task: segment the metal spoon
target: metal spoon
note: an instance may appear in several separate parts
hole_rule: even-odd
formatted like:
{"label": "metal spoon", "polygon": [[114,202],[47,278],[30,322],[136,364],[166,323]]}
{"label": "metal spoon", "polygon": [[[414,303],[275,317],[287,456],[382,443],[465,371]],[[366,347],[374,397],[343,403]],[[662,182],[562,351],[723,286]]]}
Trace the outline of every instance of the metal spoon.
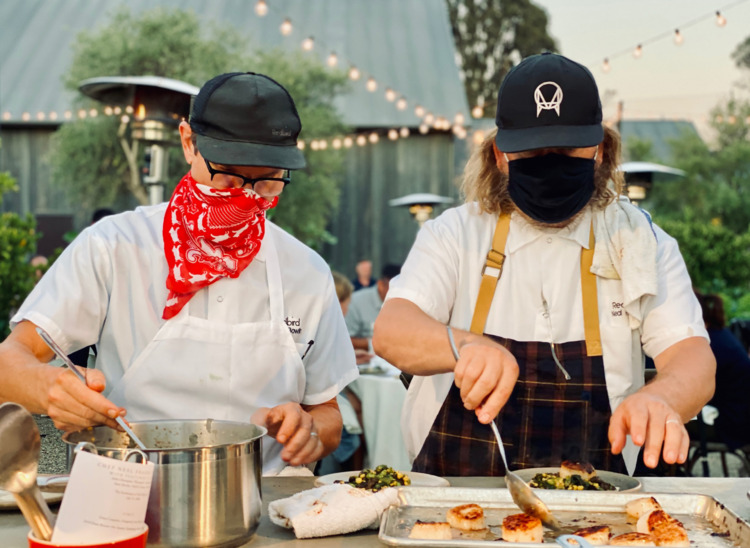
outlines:
{"label": "metal spoon", "polygon": [[31,414],[24,407],[11,402],[0,405],[0,465],[0,488],[13,493],[19,508],[32,529],[34,535],[41,540],[51,540],[54,517],[42,496],[36,482],[38,461],[41,445],[41,441],[38,428]]}
{"label": "metal spoon", "polygon": [[560,530],[561,528],[557,519],[555,518],[541,499],[537,497],[529,486],[515,473],[509,469],[505,452],[501,437],[499,431],[495,422],[491,420],[490,425],[494,433],[506,470],[505,481],[514,502],[525,513],[534,516],[541,520],[544,525],[553,530]]}
{"label": "metal spoon", "polygon": [[[36,331],[44,341],[73,373],[86,385],[87,383],[85,376],[81,373],[72,361],[68,357],[63,350],[59,347],[45,330],[36,326]],[[116,416],[115,420],[130,437],[133,441],[141,450],[146,451],[147,447],[136,435],[120,416]]]}

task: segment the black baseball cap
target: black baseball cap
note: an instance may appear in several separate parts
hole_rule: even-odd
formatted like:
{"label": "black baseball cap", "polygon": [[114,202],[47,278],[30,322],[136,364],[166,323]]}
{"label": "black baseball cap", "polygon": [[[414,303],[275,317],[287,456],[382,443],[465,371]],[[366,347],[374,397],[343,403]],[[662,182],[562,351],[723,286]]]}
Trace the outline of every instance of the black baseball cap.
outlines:
{"label": "black baseball cap", "polygon": [[566,147],[577,148],[597,145],[603,140],[602,109],[597,86],[592,74],[586,67],[559,54],[545,53],[528,57],[511,69],[505,77],[499,90],[496,116],[497,134],[495,140],[497,147],[504,152],[516,152],[551,147]]}
{"label": "black baseball cap", "polygon": [[297,146],[297,138],[301,130],[301,122],[293,100],[287,90],[277,82],[265,75],[249,72],[234,72],[217,76],[206,82],[193,100],[189,122],[192,130],[197,136],[196,145],[202,156],[212,163],[243,166],[265,166],[292,170],[306,167],[304,156]]}

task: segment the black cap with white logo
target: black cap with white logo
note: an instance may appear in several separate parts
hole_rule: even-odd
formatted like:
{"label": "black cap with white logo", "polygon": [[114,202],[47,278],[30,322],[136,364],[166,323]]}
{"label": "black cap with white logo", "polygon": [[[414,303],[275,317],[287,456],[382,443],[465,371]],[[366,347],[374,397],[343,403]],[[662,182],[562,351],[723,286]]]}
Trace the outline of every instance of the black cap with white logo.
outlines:
{"label": "black cap with white logo", "polygon": [[499,149],[504,152],[515,152],[551,147],[566,147],[577,148],[597,145],[603,140],[602,111],[597,85],[590,71],[584,66],[558,54],[542,53],[525,59],[510,70],[503,80],[499,91],[496,117],[497,133],[495,141]]}
{"label": "black cap with white logo", "polygon": [[189,122],[192,130],[197,136],[197,147],[202,156],[213,163],[227,165],[272,167],[293,170],[305,167],[304,155],[297,147],[297,138],[301,130],[301,123],[294,102],[285,88],[271,78],[261,74],[236,72],[219,75],[205,83],[193,101]]}

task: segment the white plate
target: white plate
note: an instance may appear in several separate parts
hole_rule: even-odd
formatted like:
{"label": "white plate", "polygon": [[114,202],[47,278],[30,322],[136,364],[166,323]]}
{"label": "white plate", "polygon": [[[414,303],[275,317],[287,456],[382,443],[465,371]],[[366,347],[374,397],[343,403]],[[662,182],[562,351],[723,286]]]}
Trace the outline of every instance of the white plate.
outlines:
{"label": "white plate", "polygon": [[[623,474],[606,471],[597,470],[597,476],[601,479],[616,487],[621,492],[626,492],[639,491],[642,486],[639,480],[630,476]],[[532,480],[535,475],[541,473],[559,473],[560,467],[544,467],[542,468],[533,468],[517,470],[515,472],[527,483]]]}
{"label": "white plate", "polygon": [[[7,491],[0,489],[0,510],[14,510],[18,508],[14,495]],[[42,495],[45,501],[49,504],[60,502],[63,497],[63,493],[59,492],[48,492],[42,491]]]}
{"label": "white plate", "polygon": [[[451,485],[447,480],[441,477],[417,472],[402,472],[409,477],[413,486],[428,487],[443,487]],[[316,486],[330,485],[337,481],[348,481],[351,476],[359,474],[360,471],[346,471],[327,475],[316,478],[315,483]]]}

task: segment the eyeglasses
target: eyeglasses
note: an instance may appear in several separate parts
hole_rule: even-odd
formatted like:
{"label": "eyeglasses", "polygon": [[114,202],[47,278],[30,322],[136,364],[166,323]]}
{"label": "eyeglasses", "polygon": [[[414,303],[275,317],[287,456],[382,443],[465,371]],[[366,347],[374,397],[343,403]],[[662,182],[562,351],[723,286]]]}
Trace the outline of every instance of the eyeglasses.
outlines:
{"label": "eyeglasses", "polygon": [[243,187],[248,184],[254,192],[256,189],[256,185],[260,183],[261,185],[260,193],[267,196],[276,196],[282,193],[287,184],[291,183],[290,170],[284,170],[284,177],[269,177],[249,178],[236,173],[215,169],[208,160],[204,158],[206,166],[210,174],[211,180],[213,180],[215,175],[223,175],[230,178],[230,181],[238,180],[240,184],[235,186]]}

